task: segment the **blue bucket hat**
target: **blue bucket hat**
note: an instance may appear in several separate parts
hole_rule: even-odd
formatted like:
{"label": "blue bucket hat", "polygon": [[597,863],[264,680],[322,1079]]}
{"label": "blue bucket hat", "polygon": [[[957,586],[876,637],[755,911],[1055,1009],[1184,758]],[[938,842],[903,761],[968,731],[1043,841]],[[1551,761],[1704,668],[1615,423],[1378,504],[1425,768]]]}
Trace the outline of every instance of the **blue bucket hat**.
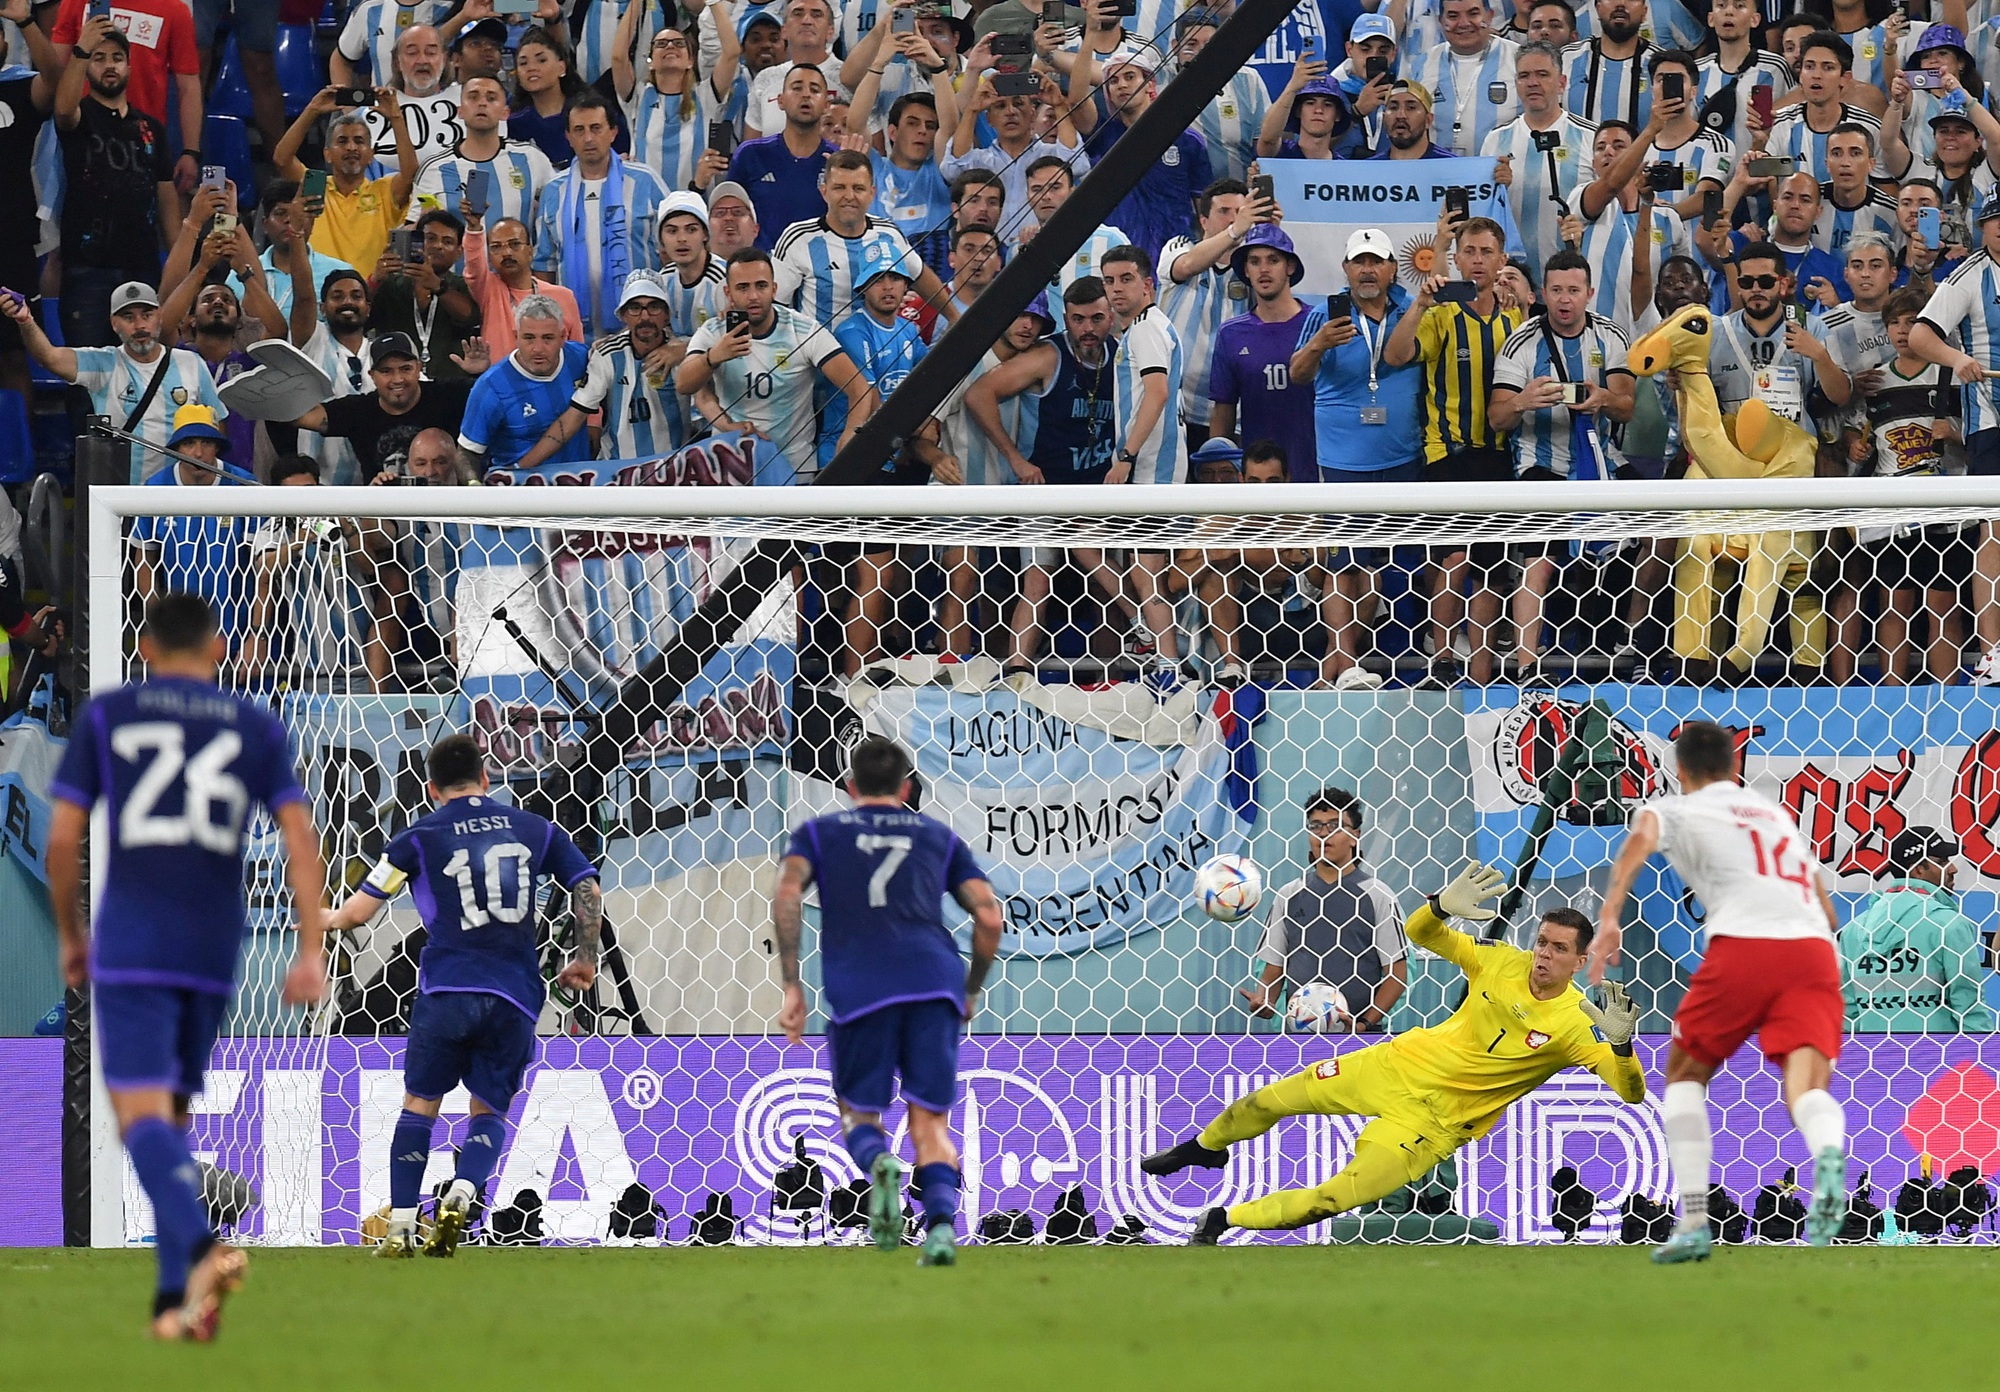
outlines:
{"label": "blue bucket hat", "polygon": [[1256,247],[1271,247],[1283,252],[1290,261],[1289,285],[1297,286],[1305,276],[1305,267],[1291,240],[1276,223],[1255,225],[1232,255],[1230,263],[1231,269],[1238,278],[1247,280],[1245,268],[1249,251]]}

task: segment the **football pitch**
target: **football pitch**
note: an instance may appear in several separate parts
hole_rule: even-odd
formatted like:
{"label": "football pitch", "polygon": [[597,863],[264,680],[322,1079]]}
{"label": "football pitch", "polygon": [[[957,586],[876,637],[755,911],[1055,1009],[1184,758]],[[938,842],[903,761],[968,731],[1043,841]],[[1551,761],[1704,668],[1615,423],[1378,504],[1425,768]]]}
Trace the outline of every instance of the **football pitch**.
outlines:
{"label": "football pitch", "polygon": [[956,1269],[918,1270],[913,1253],[849,1249],[466,1249],[453,1261],[378,1262],[358,1249],[261,1251],[214,1347],[156,1346],[143,1337],[151,1253],[10,1249],[0,1253],[0,1382],[11,1388],[643,1388],[928,1388],[1229,1389],[1248,1386],[1683,1389],[1973,1388],[2000,1382],[1989,1316],[2000,1256],[1994,1249],[1724,1249],[1705,1266],[1660,1270],[1636,1247],[1517,1248],[1309,1247],[1248,1249],[1011,1247],[966,1249]]}

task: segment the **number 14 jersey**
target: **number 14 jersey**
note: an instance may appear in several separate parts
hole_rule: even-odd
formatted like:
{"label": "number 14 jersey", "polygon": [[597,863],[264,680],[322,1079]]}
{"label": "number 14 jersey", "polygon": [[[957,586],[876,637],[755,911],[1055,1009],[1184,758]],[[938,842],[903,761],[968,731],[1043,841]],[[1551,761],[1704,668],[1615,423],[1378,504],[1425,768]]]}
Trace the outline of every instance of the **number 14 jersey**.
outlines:
{"label": "number 14 jersey", "polygon": [[1791,817],[1767,796],[1730,783],[1713,783],[1692,794],[1661,799],[1643,807],[1658,819],[1660,849],[1707,911],[1704,928],[1710,938],[1724,936],[1773,939],[1831,938],[1831,930],[1817,890],[1827,873]]}
{"label": "number 14 jersey", "polygon": [[548,875],[569,888],[599,873],[561,828],[540,816],[477,794],[452,799],[396,834],[360,890],[386,900],[408,885],[428,936],[418,966],[422,993],[473,992],[497,995],[536,1018],[544,1000],[536,906],[537,876]]}

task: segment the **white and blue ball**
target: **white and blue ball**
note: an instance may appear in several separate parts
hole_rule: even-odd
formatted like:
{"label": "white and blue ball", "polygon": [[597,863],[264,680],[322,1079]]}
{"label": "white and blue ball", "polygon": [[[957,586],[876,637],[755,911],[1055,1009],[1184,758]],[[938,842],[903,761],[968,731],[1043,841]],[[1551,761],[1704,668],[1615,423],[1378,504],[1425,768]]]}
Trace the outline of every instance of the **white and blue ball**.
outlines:
{"label": "white and blue ball", "polygon": [[1239,922],[1252,913],[1260,902],[1263,890],[1261,873],[1250,859],[1239,854],[1216,855],[1197,870],[1195,888],[1197,903],[1210,918],[1227,923]]}
{"label": "white and blue ball", "polygon": [[1286,1014],[1288,1026],[1295,1030],[1326,1033],[1344,1033],[1352,1029],[1353,1018],[1343,993],[1337,986],[1321,981],[1314,981],[1297,988],[1289,998]]}

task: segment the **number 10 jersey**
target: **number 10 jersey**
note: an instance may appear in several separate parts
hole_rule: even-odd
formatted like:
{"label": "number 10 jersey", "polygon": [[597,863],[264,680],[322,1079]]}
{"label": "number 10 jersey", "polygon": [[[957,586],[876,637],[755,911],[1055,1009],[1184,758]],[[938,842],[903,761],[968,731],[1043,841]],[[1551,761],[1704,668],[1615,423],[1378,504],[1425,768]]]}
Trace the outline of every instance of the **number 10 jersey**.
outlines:
{"label": "number 10 jersey", "polygon": [[395,835],[359,890],[386,900],[408,885],[428,936],[418,966],[421,993],[474,992],[498,995],[533,1017],[539,1016],[545,992],[538,956],[537,877],[547,875],[569,888],[599,873],[564,830],[542,817],[477,794],[452,799]]}
{"label": "number 10 jersey", "polygon": [[1659,848],[1705,908],[1704,932],[1711,938],[1724,936],[1773,939],[1833,938],[1818,892],[1827,873],[1791,817],[1769,797],[1732,783],[1713,783],[1690,795],[1670,797],[1646,804],[1641,813],[1653,813],[1659,823]]}

